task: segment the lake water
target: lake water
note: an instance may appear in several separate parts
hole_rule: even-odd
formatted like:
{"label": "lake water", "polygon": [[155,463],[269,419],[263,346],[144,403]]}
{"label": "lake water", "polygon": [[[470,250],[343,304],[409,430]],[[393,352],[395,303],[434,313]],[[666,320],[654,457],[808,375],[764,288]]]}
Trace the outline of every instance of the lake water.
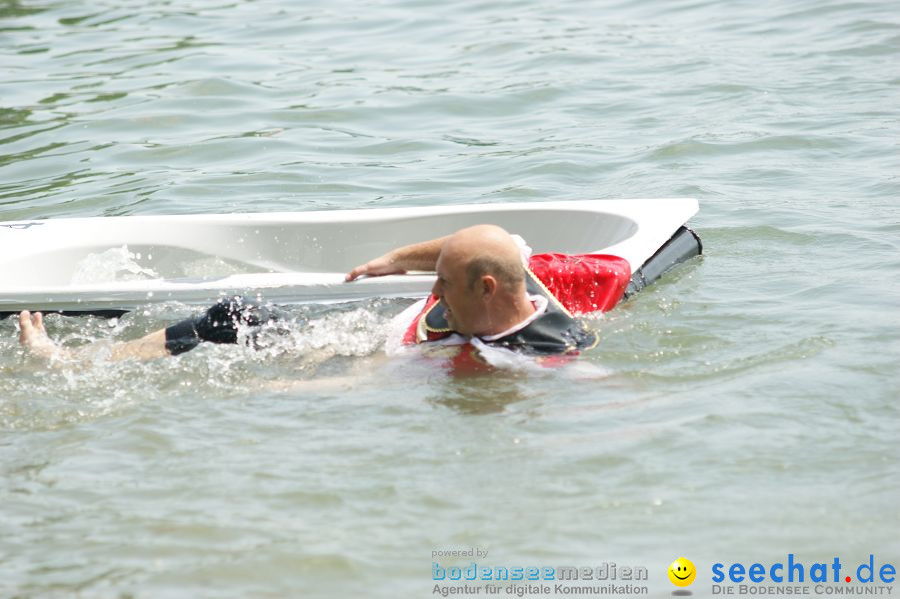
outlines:
{"label": "lake water", "polygon": [[[295,310],[309,324],[264,352],[206,346],[176,359],[48,370],[19,351],[13,319],[0,322],[0,595],[111,597],[431,597],[433,566],[599,566],[605,562],[649,568],[649,597],[671,596],[666,567],[683,554],[699,568],[693,594],[707,596],[713,563],[803,561],[900,563],[898,413],[900,340],[900,20],[896,2],[810,0],[713,2],[708,0],[588,2],[484,1],[310,2],[72,2],[0,0],[0,220],[85,216],[332,209],[493,202],[689,196],[701,200],[693,226],[704,239],[705,253],[595,322],[603,340],[575,369],[456,378],[430,359],[378,360],[384,324],[407,303],[387,300]],[[47,318],[51,334],[71,345],[134,338],[190,311],[154,306],[116,320]],[[487,558],[432,558],[433,550],[488,550]]]}

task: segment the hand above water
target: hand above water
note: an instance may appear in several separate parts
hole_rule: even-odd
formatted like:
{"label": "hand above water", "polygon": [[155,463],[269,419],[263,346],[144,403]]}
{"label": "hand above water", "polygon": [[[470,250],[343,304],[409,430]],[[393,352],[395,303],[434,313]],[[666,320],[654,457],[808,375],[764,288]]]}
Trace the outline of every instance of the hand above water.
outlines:
{"label": "hand above water", "polygon": [[363,275],[368,276],[380,276],[396,274],[404,274],[408,271],[396,263],[394,252],[390,252],[384,255],[352,269],[345,277],[346,282],[352,281]]}

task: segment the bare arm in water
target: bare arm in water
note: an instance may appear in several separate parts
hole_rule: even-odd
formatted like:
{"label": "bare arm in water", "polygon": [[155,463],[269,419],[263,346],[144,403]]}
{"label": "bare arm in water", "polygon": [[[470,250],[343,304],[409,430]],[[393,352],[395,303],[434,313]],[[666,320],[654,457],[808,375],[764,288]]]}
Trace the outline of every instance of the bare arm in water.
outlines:
{"label": "bare arm in water", "polygon": [[88,346],[76,349],[64,348],[53,342],[46,333],[41,313],[21,312],[19,316],[20,344],[34,354],[46,358],[79,359],[87,358],[101,351],[110,359],[115,361],[129,359],[149,360],[190,351],[202,342],[210,342],[222,344],[237,344],[239,327],[248,327],[251,331],[266,323],[280,318],[277,308],[248,301],[241,297],[220,300],[200,315],[186,319],[135,340],[99,346]]}
{"label": "bare arm in water", "polygon": [[430,271],[435,271],[437,261],[444,243],[450,236],[446,236],[398,248],[368,262],[352,269],[345,277],[346,282],[352,281],[363,275],[370,276],[378,276],[396,274],[404,274],[409,270]]}
{"label": "bare arm in water", "polygon": [[[86,358],[96,351],[89,347],[74,349],[61,347],[50,339],[43,324],[43,318],[40,312],[31,313],[23,310],[19,315],[19,339],[22,346],[35,355],[49,359],[54,358],[71,359]],[[166,347],[165,328],[135,340],[117,343],[108,346],[109,358],[115,361],[128,359],[149,360],[170,355]]]}
{"label": "bare arm in water", "polygon": [[[352,372],[346,375],[321,379],[295,380],[275,380],[262,382],[262,386],[269,390],[279,392],[301,391],[310,392],[326,392],[350,389],[368,381],[371,374],[384,366],[385,356],[381,354],[367,357],[354,366]],[[22,345],[33,354],[47,359],[56,358],[76,363],[80,360],[89,359],[96,351],[97,347],[89,346],[75,349],[62,347],[51,340],[46,332],[41,312],[30,313],[25,311],[19,314],[20,331],[19,338]],[[166,345],[165,328],[135,340],[117,343],[106,347],[109,353],[108,359],[115,361],[130,359],[149,360],[171,355]],[[312,362],[323,361],[331,356],[316,356],[311,358]]]}

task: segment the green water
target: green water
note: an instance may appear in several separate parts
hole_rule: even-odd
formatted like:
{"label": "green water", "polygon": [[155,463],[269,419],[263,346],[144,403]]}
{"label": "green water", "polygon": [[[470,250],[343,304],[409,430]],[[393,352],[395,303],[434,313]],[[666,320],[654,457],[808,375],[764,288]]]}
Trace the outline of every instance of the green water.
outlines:
{"label": "green water", "polygon": [[[172,360],[49,370],[18,352],[14,322],[0,321],[0,595],[111,597],[432,597],[432,551],[475,547],[490,551],[485,566],[645,565],[651,597],[671,596],[665,569],[680,554],[697,564],[696,596],[708,596],[713,563],[842,560],[900,564],[897,425],[900,271],[900,21],[894,2],[531,2],[287,2],[77,3],[0,1],[0,220],[80,216],[293,210],[633,197],[697,197],[702,209],[693,222],[707,252],[596,322],[603,339],[579,369],[456,379],[432,360],[378,360],[384,324],[406,304],[394,300],[301,309],[295,316],[309,323],[264,352],[209,346]],[[113,321],[48,319],[50,333],[70,345],[134,338],[188,312],[184,306],[157,306]],[[434,558],[443,565],[469,565],[469,558]]]}

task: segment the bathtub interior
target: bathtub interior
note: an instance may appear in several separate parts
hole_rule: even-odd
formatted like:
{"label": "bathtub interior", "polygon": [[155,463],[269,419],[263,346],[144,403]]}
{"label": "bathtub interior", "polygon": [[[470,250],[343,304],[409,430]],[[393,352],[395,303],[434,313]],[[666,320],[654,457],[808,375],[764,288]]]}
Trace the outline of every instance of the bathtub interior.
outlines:
{"label": "bathtub interior", "polygon": [[200,217],[139,217],[112,219],[94,229],[50,221],[33,231],[28,245],[34,250],[2,264],[6,289],[83,287],[103,283],[158,279],[188,283],[218,280],[229,276],[262,273],[342,273],[393,248],[449,234],[461,228],[480,223],[494,223],[522,236],[536,252],[593,253],[623,242],[638,231],[638,224],[627,216],[597,211],[549,209],[497,210],[435,214],[411,214],[389,217],[343,219],[337,210],[329,220],[305,220],[302,213],[291,215],[258,215],[253,219],[241,218],[204,220]]}

